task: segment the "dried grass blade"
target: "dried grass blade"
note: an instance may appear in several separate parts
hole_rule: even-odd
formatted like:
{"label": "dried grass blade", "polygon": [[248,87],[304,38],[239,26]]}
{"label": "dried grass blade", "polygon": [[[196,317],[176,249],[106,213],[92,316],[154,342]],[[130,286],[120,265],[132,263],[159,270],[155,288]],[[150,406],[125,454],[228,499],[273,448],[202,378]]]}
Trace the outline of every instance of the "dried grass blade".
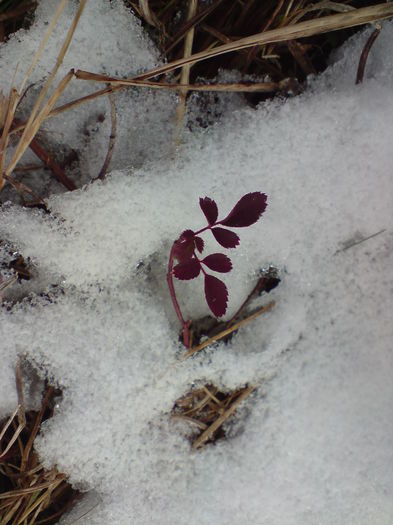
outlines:
{"label": "dried grass blade", "polygon": [[271,30],[246,37],[210,50],[197,53],[188,58],[182,58],[156,68],[144,74],[136,76],[135,79],[142,80],[146,80],[155,76],[172,71],[187,64],[191,64],[226,53],[248,48],[257,45],[261,45],[307,37],[328,32],[357,26],[383,19],[389,18],[393,16],[393,2],[390,2],[368,7],[361,8],[348,12],[331,15],[308,21],[301,22],[297,24]]}
{"label": "dried grass blade", "polygon": [[275,306],[275,301],[272,301],[255,312],[246,318],[232,325],[215,336],[192,348],[180,359],[183,361],[192,355],[213,344],[217,342],[257,317],[260,315],[269,311]]}
{"label": "dried grass blade", "polygon": [[54,105],[69,83],[73,76],[73,71],[71,70],[62,80],[48,101],[34,120],[29,119],[11,160],[4,175],[9,176],[13,170],[32,140],[38,131],[38,130],[50,112]]}
{"label": "dried grass blade", "polygon": [[[56,63],[43,87],[36,101],[27,123],[26,128],[31,124],[35,117],[43,100],[46,95],[53,80],[57,73],[71,42],[74,33],[85,6],[87,0],[81,0],[79,7],[70,28],[69,29],[66,38],[64,42],[57,58]],[[62,0],[62,5],[65,0]]]}
{"label": "dried grass blade", "polygon": [[[50,87],[67,51],[87,0],[81,0],[79,7],[57,58],[56,63],[42,89],[36,101],[32,110],[12,159],[6,171],[6,175],[10,175],[12,171],[35,135],[43,121],[46,117],[72,77],[71,72],[67,74],[36,118],[40,106]],[[66,0],[62,0],[58,10],[51,24],[51,32],[65,4]],[[48,31],[39,49],[39,55],[42,51],[43,47],[49,37]],[[30,73],[30,67],[28,73],[21,87],[20,94]],[[34,68],[34,61],[37,57],[37,54],[32,64]]]}
{"label": "dried grass blade", "polygon": [[50,399],[53,395],[54,389],[52,386],[49,386],[46,392],[43,400],[32,431],[30,434],[29,439],[25,447],[23,452],[20,470],[23,473],[26,469],[27,464],[30,452],[32,448],[34,440],[37,434],[43,418],[46,409]]}
{"label": "dried grass blade", "polygon": [[[24,427],[25,426],[21,423],[19,423],[19,424],[8,444],[5,450],[1,453],[0,458],[6,455],[18,438]],[[0,499],[4,497],[0,494]]]}
{"label": "dried grass blade", "polygon": [[148,23],[154,27],[158,27],[158,24],[156,18],[154,14],[151,10],[149,4],[149,0],[139,0],[139,4],[140,10],[147,23]]}
{"label": "dried grass blade", "polygon": [[20,499],[16,499],[15,503],[5,516],[1,518],[1,525],[7,525],[14,516],[23,501],[23,499],[19,498]]}
{"label": "dried grass blade", "polygon": [[29,78],[41,55],[43,50],[46,45],[49,38],[52,33],[57,22],[68,0],[62,0],[56,12],[54,17],[49,26],[39,47],[25,76],[19,89],[19,93],[23,93],[22,92]]}
{"label": "dried grass blade", "polygon": [[[179,141],[180,132],[184,117],[186,105],[187,89],[185,88],[180,88],[180,101],[177,110],[177,141]],[[184,46],[184,58],[189,58],[192,54],[192,50],[195,31],[195,25],[191,26],[186,35]],[[191,64],[188,64],[183,66],[180,77],[180,84],[189,84]],[[189,4],[187,17],[187,21],[190,21],[196,14],[198,4],[197,0],[189,0]]]}
{"label": "dried grass blade", "polygon": [[5,184],[4,173],[5,164],[6,156],[6,151],[8,143],[9,137],[10,128],[11,128],[19,98],[19,94],[16,89],[11,88],[6,111],[6,115],[0,143],[0,191]]}
{"label": "dried grass blade", "polygon": [[[53,484],[53,480],[40,484],[28,488],[6,492],[0,494],[0,499],[6,499],[16,497],[22,497],[28,494],[31,494],[38,491],[46,489]],[[59,475],[58,482],[62,481],[66,479],[66,475]]]}
{"label": "dried grass blade", "polygon": [[256,388],[255,386],[251,386],[246,388],[224,413],[215,421],[197,438],[193,444],[194,449],[201,447],[220,426],[234,413],[237,408]]}
{"label": "dried grass blade", "polygon": [[50,499],[50,495],[57,486],[63,482],[63,479],[59,479],[54,481],[51,481],[48,487],[47,486],[48,490],[44,492],[41,496],[37,498],[34,502],[24,513],[19,520],[17,525],[22,524],[32,512],[40,506],[44,504],[46,500]]}
{"label": "dried grass blade", "polygon": [[[97,74],[81,70],[77,70],[74,75],[79,79],[110,83],[114,89],[124,87],[143,87],[155,89],[159,89],[178,90],[182,92],[190,91],[239,92],[270,92],[280,90],[284,88],[287,82],[286,80],[279,82],[243,82],[219,84],[174,84],[161,82],[143,81],[131,79],[122,79],[105,75]],[[54,110],[50,115],[57,114],[61,108],[59,107]],[[96,92],[100,96],[107,93],[107,90],[100,92]],[[67,109],[70,109],[72,103],[68,103]],[[76,105],[80,102],[77,99],[74,104]]]}
{"label": "dried grass blade", "polygon": [[[12,413],[7,422],[3,428],[0,435],[0,443],[3,438],[7,430],[18,413],[20,409],[19,404],[18,406],[13,413]],[[0,453],[0,458],[5,454],[4,452],[2,453]]]}

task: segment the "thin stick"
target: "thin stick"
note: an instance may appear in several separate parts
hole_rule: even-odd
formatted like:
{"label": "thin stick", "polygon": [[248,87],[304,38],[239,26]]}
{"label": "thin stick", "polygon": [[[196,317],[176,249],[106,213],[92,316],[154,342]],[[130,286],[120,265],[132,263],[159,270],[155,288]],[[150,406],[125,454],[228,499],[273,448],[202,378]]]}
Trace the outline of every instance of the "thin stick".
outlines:
{"label": "thin stick", "polygon": [[363,80],[365,68],[368,56],[372,46],[373,45],[381,30],[381,27],[378,23],[376,28],[371,34],[366,43],[364,47],[359,61],[356,79],[356,84],[360,84]]}
{"label": "thin stick", "polygon": [[193,444],[193,448],[196,449],[202,446],[219,427],[234,413],[237,408],[256,388],[255,386],[250,386],[243,391],[239,396],[223,414],[215,421],[197,438]]}
{"label": "thin stick", "polygon": [[47,168],[49,168],[54,178],[58,180],[61,184],[70,191],[77,189],[77,187],[72,180],[67,177],[63,170],[55,161],[44,149],[37,141],[37,140],[33,138],[29,145],[30,149],[34,152],[37,157],[41,159]]}
{"label": "thin stick", "polygon": [[[275,91],[281,89],[286,85],[285,81],[277,82],[247,82],[227,83],[205,84],[193,84],[181,83],[177,84],[161,82],[143,81],[132,79],[123,79],[100,74],[93,73],[78,69],[75,73],[76,78],[89,81],[110,83],[114,90],[123,87],[143,87],[155,89],[162,89],[177,90],[181,92],[188,91],[210,91],[233,92],[254,92],[258,91],[269,92]],[[96,93],[98,97],[107,94],[109,90],[103,90]],[[58,113],[61,108],[57,108],[50,114]],[[67,104],[67,109],[69,109],[72,102]],[[93,94],[88,96],[91,101]]]}
{"label": "thin stick", "polygon": [[260,291],[260,290],[266,279],[266,276],[261,276],[258,280],[256,284],[239,308],[232,317],[226,324],[226,327],[229,328],[240,315],[246,307],[254,295],[255,294]]}
{"label": "thin stick", "polygon": [[30,195],[36,200],[42,204],[45,204],[42,198],[38,195],[26,185],[18,181],[12,177],[4,174],[4,180],[6,181],[14,187],[16,191],[23,193],[24,192]]}
{"label": "thin stick", "polygon": [[[65,186],[68,190],[72,191],[76,189],[75,184],[69,179],[61,168],[54,160],[37,141],[37,140],[33,138],[30,144],[30,148],[35,154],[51,171],[54,177]],[[20,120],[14,118],[14,122],[16,125],[20,124]]]}
{"label": "thin stick", "polygon": [[114,101],[113,91],[109,91],[108,97],[110,102],[111,114],[111,132],[109,140],[108,150],[102,167],[99,174],[96,178],[97,179],[103,180],[105,177],[110,163],[113,155],[116,137],[116,130],[117,124],[116,109]]}
{"label": "thin stick", "polygon": [[262,307],[252,314],[246,318],[234,324],[213,337],[210,338],[195,347],[191,348],[180,360],[183,361],[192,355],[222,339],[233,332],[257,317],[264,313],[268,312],[275,306],[275,302],[273,301]]}

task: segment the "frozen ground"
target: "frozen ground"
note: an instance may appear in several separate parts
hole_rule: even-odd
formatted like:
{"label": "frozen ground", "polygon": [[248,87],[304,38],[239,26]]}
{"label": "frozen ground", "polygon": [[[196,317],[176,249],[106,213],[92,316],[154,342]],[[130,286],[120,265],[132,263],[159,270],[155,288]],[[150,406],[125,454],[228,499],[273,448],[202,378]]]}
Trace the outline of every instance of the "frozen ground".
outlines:
{"label": "frozen ground", "polygon": [[[174,98],[134,92],[120,96],[122,120],[132,136],[139,135],[140,155],[137,162],[128,151],[127,131],[119,142],[114,172],[104,181],[73,192],[49,197],[50,216],[9,204],[0,207],[0,235],[33,262],[35,278],[31,284],[16,285],[7,292],[10,300],[32,290],[29,298],[1,312],[0,418],[15,409],[14,366],[20,354],[63,387],[64,398],[37,443],[42,460],[68,473],[73,484],[90,492],[81,506],[61,522],[86,524],[267,525],[385,525],[393,522],[393,349],[392,295],[393,289],[393,177],[392,173],[393,71],[393,24],[385,23],[370,55],[363,85],[354,86],[358,58],[369,32],[357,35],[336,54],[333,65],[297,98],[269,102],[255,110],[239,106],[237,98],[214,127],[184,136],[184,144],[175,151],[172,139]],[[230,254],[235,268],[227,279],[231,315],[254,284],[259,269],[272,263],[281,271],[282,283],[270,295],[277,303],[273,311],[243,328],[227,346],[220,344],[195,358],[179,364],[178,328],[166,288],[165,274],[170,245],[183,229],[204,226],[197,198],[207,195],[216,200],[223,217],[246,191],[267,192],[270,204],[261,221],[241,233],[241,246]],[[126,23],[122,5],[101,0],[88,3],[65,68],[74,66],[124,75],[154,65],[158,57],[130,15]],[[184,428],[168,418],[175,400],[197,382],[212,382],[225,389],[252,383],[260,385],[229,427],[229,437],[194,453],[184,435]],[[23,49],[37,46],[45,20],[50,18],[49,2],[41,2],[38,19],[32,28],[1,47],[0,71],[20,60],[19,70],[26,66]],[[180,300],[189,316],[196,318],[207,313],[200,282],[178,286]],[[88,120],[95,107],[66,115],[48,124],[71,141],[79,122]],[[105,131],[83,149],[87,170],[106,148]],[[111,17],[121,17],[125,33],[111,30]],[[69,98],[80,95],[80,84],[71,86]],[[153,125],[142,125],[146,114]],[[36,80],[47,73],[42,66]],[[132,66],[125,57],[132,52]]]}

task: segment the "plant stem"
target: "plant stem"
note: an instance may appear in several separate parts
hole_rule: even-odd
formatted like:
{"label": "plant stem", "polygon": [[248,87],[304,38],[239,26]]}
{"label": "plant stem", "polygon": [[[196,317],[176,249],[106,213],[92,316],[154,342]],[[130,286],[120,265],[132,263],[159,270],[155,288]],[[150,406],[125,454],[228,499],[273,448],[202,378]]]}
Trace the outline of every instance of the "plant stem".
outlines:
{"label": "plant stem", "polygon": [[168,286],[173,305],[178,318],[182,326],[183,338],[184,345],[188,348],[190,348],[190,339],[189,328],[191,321],[189,320],[185,321],[182,314],[180,307],[178,303],[174,286],[173,281],[173,269],[174,249],[175,245],[173,243],[171,250],[169,258],[168,266],[167,279]]}
{"label": "plant stem", "polygon": [[218,223],[216,223],[212,225],[209,225],[199,230],[194,233],[195,236],[201,234],[199,233],[203,233],[203,232],[210,229]]}

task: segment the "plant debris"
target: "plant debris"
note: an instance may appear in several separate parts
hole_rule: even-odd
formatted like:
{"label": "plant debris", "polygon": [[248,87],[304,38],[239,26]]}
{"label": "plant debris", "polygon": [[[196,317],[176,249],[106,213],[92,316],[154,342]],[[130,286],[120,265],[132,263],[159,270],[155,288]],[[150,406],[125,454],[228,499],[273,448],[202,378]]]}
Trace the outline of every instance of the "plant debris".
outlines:
{"label": "plant debris", "polygon": [[42,422],[53,416],[54,401],[60,397],[62,392],[49,384],[46,388],[39,411],[30,410],[25,412],[24,408],[20,369],[17,368],[17,386],[19,401],[19,406],[9,418],[0,422],[0,521],[2,525],[42,524],[51,525],[57,523],[60,517],[72,507],[80,497],[80,493],[71,487],[67,480],[66,475],[59,472],[55,467],[49,470],[44,469],[34,448],[34,441],[40,429]]}
{"label": "plant debris", "polygon": [[194,449],[200,448],[207,444],[215,443],[216,441],[225,437],[226,435],[225,423],[234,413],[238,407],[256,388],[255,386],[247,386],[241,389],[225,392],[221,391],[213,385],[206,384],[199,388],[193,389],[175,402],[171,415],[173,419],[184,421],[188,423],[192,426],[193,430],[189,437]]}

